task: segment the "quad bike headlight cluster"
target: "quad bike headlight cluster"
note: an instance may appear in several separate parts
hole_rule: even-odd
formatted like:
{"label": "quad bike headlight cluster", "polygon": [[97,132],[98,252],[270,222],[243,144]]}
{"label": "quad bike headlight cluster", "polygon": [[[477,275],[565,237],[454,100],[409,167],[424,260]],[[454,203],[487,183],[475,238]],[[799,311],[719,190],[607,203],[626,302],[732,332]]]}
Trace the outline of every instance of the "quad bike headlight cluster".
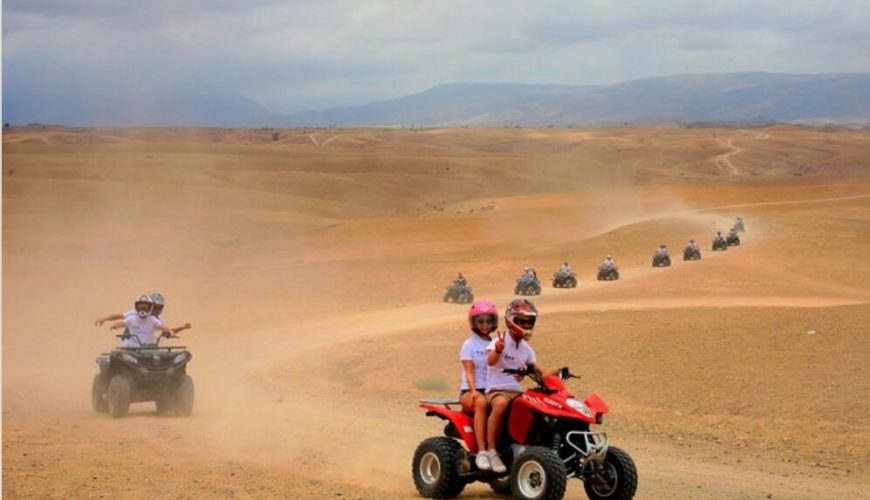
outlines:
{"label": "quad bike headlight cluster", "polygon": [[189,354],[185,352],[178,354],[173,360],[173,364],[180,364],[188,360],[189,358]]}
{"label": "quad bike headlight cluster", "polygon": [[567,398],[567,404],[571,407],[579,411],[585,416],[589,418],[594,418],[593,414],[586,405],[582,402],[574,398]]}
{"label": "quad bike headlight cluster", "polygon": [[131,363],[138,364],[138,359],[128,353],[122,353],[121,356],[124,360]]}

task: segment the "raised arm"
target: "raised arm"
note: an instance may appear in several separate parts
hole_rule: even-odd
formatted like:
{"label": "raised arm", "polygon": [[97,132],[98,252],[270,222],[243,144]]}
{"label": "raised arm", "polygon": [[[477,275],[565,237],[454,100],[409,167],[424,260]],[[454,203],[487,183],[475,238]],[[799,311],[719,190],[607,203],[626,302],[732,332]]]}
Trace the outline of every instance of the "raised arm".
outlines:
{"label": "raised arm", "polygon": [[123,314],[113,314],[108,316],[96,319],[95,324],[97,326],[102,326],[105,322],[110,321],[114,321],[123,320],[124,318]]}
{"label": "raised arm", "polygon": [[114,323],[110,326],[110,330],[114,330],[123,328],[127,327],[124,321],[119,321]]}
{"label": "raised arm", "polygon": [[493,350],[489,350],[487,356],[487,362],[489,366],[495,366],[498,362],[505,347],[505,332],[499,333]]}
{"label": "raised arm", "polygon": [[192,327],[190,323],[185,323],[185,324],[178,327],[172,328],[171,327],[171,332],[172,334],[176,334],[187,329],[189,329]]}

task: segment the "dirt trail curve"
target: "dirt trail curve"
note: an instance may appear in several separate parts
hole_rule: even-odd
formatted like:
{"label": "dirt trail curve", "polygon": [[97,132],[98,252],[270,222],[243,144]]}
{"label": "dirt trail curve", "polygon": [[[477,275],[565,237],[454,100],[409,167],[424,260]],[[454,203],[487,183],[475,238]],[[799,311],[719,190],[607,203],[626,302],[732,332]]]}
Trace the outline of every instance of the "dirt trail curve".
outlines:
{"label": "dirt trail curve", "polygon": [[733,145],[733,138],[729,138],[725,145],[722,140],[717,139],[717,142],[726,146],[732,150],[728,152],[718,155],[713,158],[714,163],[720,171],[727,171],[732,175],[740,175],[740,171],[731,162],[729,158],[734,155],[741,153],[746,150]]}

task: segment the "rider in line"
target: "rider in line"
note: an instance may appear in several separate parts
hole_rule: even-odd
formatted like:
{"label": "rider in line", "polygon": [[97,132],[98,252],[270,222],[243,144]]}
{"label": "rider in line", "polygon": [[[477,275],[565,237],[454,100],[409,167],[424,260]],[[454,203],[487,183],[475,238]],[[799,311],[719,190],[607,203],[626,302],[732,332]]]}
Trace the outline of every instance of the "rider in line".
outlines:
{"label": "rider in line", "polygon": [[714,242],[719,242],[724,241],[725,238],[722,236],[721,231],[717,231],[717,233],[714,239]]}
{"label": "rider in line", "polygon": [[503,369],[516,369],[530,367],[541,373],[545,372],[537,362],[535,353],[528,342],[533,333],[538,312],[533,303],[525,299],[514,299],[505,310],[505,321],[509,334],[501,333],[486,348],[488,364],[486,394],[491,410],[487,424],[487,433],[488,455],[492,470],[497,473],[502,473],[507,470],[496,449],[497,439],[502,430],[503,418],[509,402],[523,391],[519,377],[503,373]]}
{"label": "rider in line", "polygon": [[693,250],[691,251],[698,250],[698,248],[696,244],[694,239],[690,239],[688,242],[688,249]]}
{"label": "rider in line", "polygon": [[468,313],[468,324],[473,333],[463,344],[460,351],[460,361],[462,366],[460,394],[460,402],[464,410],[473,412],[473,428],[479,451],[476,456],[475,463],[479,470],[491,470],[491,465],[486,446],[486,424],[488,404],[485,394],[487,375],[486,347],[491,343],[491,333],[495,331],[498,325],[498,312],[496,307],[493,303],[486,301],[474,301]]}
{"label": "rider in line", "polygon": [[524,271],[523,278],[532,279],[536,281],[538,280],[536,272],[533,266],[529,266],[524,269]]}
{"label": "rider in line", "polygon": [[[123,321],[119,321],[111,325],[110,330],[125,328],[132,337],[124,339],[122,343],[122,347],[137,347],[155,343],[153,335],[155,330],[160,330],[165,336],[169,337],[173,336],[175,332],[184,329],[182,326],[174,329],[167,326],[158,318],[152,314],[153,310],[153,300],[147,295],[141,295],[134,301],[134,309],[135,313],[124,317]],[[190,325],[185,325],[188,329]]]}
{"label": "rider in line", "polygon": [[455,284],[462,286],[467,286],[467,281],[464,277],[460,271],[457,278],[454,281]]}
{"label": "rider in line", "polygon": [[665,257],[668,255],[667,248],[665,244],[660,244],[659,248],[657,250],[657,254],[663,257]]}
{"label": "rider in line", "polygon": [[613,260],[611,255],[607,255],[602,265],[604,269],[610,269],[615,267],[615,264]]}
{"label": "rider in line", "polygon": [[559,272],[568,274],[572,274],[573,272],[571,268],[571,267],[567,261],[564,261],[562,265],[559,270]]}

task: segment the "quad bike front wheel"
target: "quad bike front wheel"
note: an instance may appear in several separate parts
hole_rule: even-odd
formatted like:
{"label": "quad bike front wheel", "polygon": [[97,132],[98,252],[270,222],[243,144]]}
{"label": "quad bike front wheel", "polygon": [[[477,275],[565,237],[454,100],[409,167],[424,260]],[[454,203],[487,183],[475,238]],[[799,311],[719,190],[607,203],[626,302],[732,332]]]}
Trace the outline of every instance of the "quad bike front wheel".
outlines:
{"label": "quad bike front wheel", "polygon": [[600,472],[584,482],[584,488],[589,499],[596,500],[629,500],[633,498],[637,489],[638,481],[636,466],[628,453],[617,447],[609,447]]}
{"label": "quad bike front wheel", "polygon": [[112,418],[120,418],[126,416],[129,411],[132,395],[132,390],[131,383],[128,377],[119,374],[112,376],[109,382],[107,392],[107,409]]}
{"label": "quad bike front wheel", "polygon": [[175,392],[173,404],[175,412],[177,416],[189,416],[193,413],[194,399],[194,386],[192,378],[188,375],[184,374],[179,382],[179,384]]}
{"label": "quad bike front wheel", "polygon": [[514,498],[525,500],[557,500],[563,498],[567,484],[567,473],[563,463],[555,451],[542,447],[529,447],[520,455],[515,460],[511,468],[511,488]]}
{"label": "quad bike front wheel", "polygon": [[420,495],[426,498],[436,498],[440,499],[456,497],[461,493],[467,483],[460,477],[457,465],[462,456],[463,450],[459,443],[449,437],[433,437],[425,440],[416,448],[412,463],[412,473],[415,485]]}
{"label": "quad bike front wheel", "polygon": [[106,381],[101,374],[94,375],[92,386],[92,396],[91,400],[92,404],[92,409],[96,412],[104,413],[108,412],[108,403],[106,399],[107,387]]}

